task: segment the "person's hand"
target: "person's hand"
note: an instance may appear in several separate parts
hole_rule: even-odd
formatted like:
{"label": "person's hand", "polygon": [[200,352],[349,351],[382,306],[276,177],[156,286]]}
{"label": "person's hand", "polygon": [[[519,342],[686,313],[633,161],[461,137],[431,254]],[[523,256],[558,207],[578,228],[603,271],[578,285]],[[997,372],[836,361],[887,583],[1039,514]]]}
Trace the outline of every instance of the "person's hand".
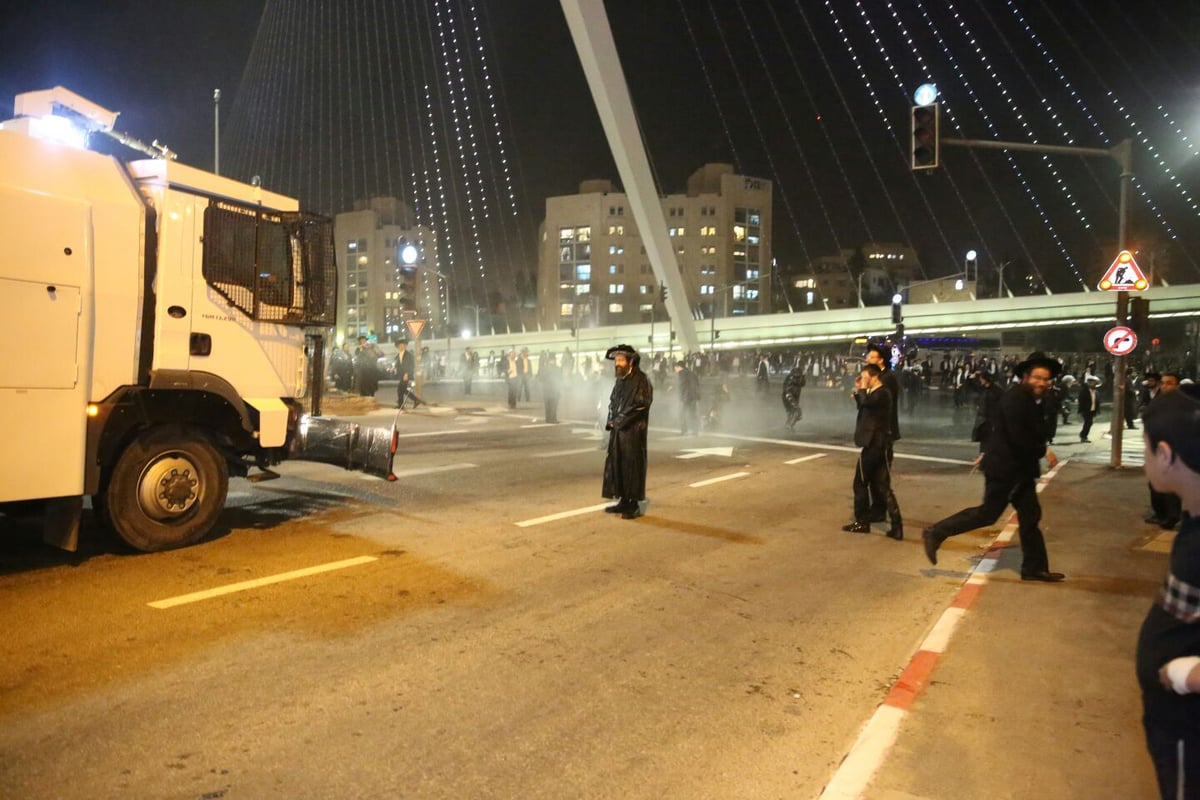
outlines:
{"label": "person's hand", "polygon": [[1050,468],[1053,469],[1057,466],[1058,462],[1058,458],[1054,452],[1047,447],[1046,454],[1046,458]]}

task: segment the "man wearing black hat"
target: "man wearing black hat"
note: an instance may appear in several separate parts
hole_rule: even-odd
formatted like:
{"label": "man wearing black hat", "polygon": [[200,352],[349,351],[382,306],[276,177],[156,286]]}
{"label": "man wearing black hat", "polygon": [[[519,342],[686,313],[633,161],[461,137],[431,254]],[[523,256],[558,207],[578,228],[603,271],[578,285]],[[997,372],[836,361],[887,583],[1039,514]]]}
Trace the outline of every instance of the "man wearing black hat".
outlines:
{"label": "man wearing black hat", "polygon": [[1200,787],[1200,397],[1190,391],[1196,387],[1185,387],[1161,393],[1149,403],[1142,419],[1145,443],[1144,468],[1147,478],[1157,491],[1178,495],[1182,502],[1183,522],[1172,543],[1168,574],[1140,629],[1136,654],[1136,671],[1142,694],[1144,732],[1163,798],[1196,798]]}
{"label": "man wearing black hat", "polygon": [[932,564],[936,564],[939,545],[948,537],[994,523],[1010,502],[1018,516],[1022,554],[1021,579],[1026,580],[1052,582],[1063,581],[1065,574],[1050,571],[1044,538],[1039,526],[1041,511],[1035,486],[1040,473],[1040,459],[1045,456],[1052,469],[1057,463],[1057,456],[1048,449],[1044,415],[1039,402],[1062,367],[1058,362],[1037,351],[1015,368],[1021,382],[1007,389],[998,404],[983,447],[981,469],[985,476],[985,490],[982,504],[959,512],[938,522],[923,531],[925,553]]}
{"label": "man wearing black hat", "polygon": [[644,500],[648,457],[647,448],[648,415],[654,392],[649,380],[639,367],[640,357],[632,347],[624,343],[608,349],[605,359],[614,360],[616,379],[611,395],[606,427],[610,434],[603,476],[602,497],[618,499],[617,503],[604,509],[609,513],[619,513],[625,519],[633,519],[641,515],[640,503]]}

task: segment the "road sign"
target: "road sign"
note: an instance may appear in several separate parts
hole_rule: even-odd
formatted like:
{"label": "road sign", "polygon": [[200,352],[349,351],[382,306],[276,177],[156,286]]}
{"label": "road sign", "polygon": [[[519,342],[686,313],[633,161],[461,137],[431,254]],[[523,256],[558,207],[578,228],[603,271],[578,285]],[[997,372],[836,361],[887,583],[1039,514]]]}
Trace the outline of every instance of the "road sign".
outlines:
{"label": "road sign", "polygon": [[1122,250],[1101,279],[1097,287],[1103,291],[1141,291],[1147,288],[1149,284],[1130,252],[1126,250]]}
{"label": "road sign", "polygon": [[419,339],[421,333],[425,325],[426,321],[422,319],[408,319],[405,323],[407,329],[410,335],[414,340]]}
{"label": "road sign", "polygon": [[1137,337],[1133,330],[1125,326],[1115,326],[1104,334],[1104,345],[1107,351],[1116,356],[1127,355],[1135,349],[1137,344]]}

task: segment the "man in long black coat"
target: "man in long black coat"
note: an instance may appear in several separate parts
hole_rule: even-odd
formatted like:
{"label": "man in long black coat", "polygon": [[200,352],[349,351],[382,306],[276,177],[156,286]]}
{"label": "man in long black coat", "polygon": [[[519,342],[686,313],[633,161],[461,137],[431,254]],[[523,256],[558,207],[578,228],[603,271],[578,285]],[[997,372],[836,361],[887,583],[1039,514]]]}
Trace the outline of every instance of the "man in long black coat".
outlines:
{"label": "man in long black coat", "polygon": [[647,377],[639,368],[640,358],[631,346],[623,344],[608,349],[606,358],[614,361],[616,378],[610,399],[606,428],[610,434],[603,476],[602,497],[618,499],[617,503],[604,509],[609,513],[619,513],[625,519],[633,519],[641,515],[641,503],[644,499],[648,457],[647,452],[648,413],[653,399],[653,389]]}
{"label": "man in long black coat", "polygon": [[1000,400],[983,448],[981,467],[986,479],[982,505],[962,510],[936,523],[923,531],[925,553],[932,564],[936,564],[939,545],[948,537],[994,523],[1010,502],[1018,515],[1022,557],[1021,580],[1056,582],[1064,579],[1064,574],[1050,571],[1044,538],[1039,526],[1042,513],[1035,486],[1040,473],[1040,459],[1045,456],[1052,469],[1057,463],[1057,457],[1047,446],[1045,418],[1039,402],[1062,366],[1041,353],[1035,353],[1015,368],[1022,382],[1007,389]]}

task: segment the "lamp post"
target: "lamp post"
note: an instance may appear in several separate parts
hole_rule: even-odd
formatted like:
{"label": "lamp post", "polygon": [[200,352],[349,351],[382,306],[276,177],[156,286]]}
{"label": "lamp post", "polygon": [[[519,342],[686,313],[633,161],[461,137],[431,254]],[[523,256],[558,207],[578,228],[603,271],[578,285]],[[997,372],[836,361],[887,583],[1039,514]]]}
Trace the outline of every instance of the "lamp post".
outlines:
{"label": "lamp post", "polygon": [[977,283],[978,279],[978,255],[976,249],[971,249],[966,252],[964,269],[968,281],[971,280],[972,267],[974,267],[975,279]]}
{"label": "lamp post", "polygon": [[221,93],[219,87],[213,91],[214,111],[214,174],[219,175],[219,106]]}

